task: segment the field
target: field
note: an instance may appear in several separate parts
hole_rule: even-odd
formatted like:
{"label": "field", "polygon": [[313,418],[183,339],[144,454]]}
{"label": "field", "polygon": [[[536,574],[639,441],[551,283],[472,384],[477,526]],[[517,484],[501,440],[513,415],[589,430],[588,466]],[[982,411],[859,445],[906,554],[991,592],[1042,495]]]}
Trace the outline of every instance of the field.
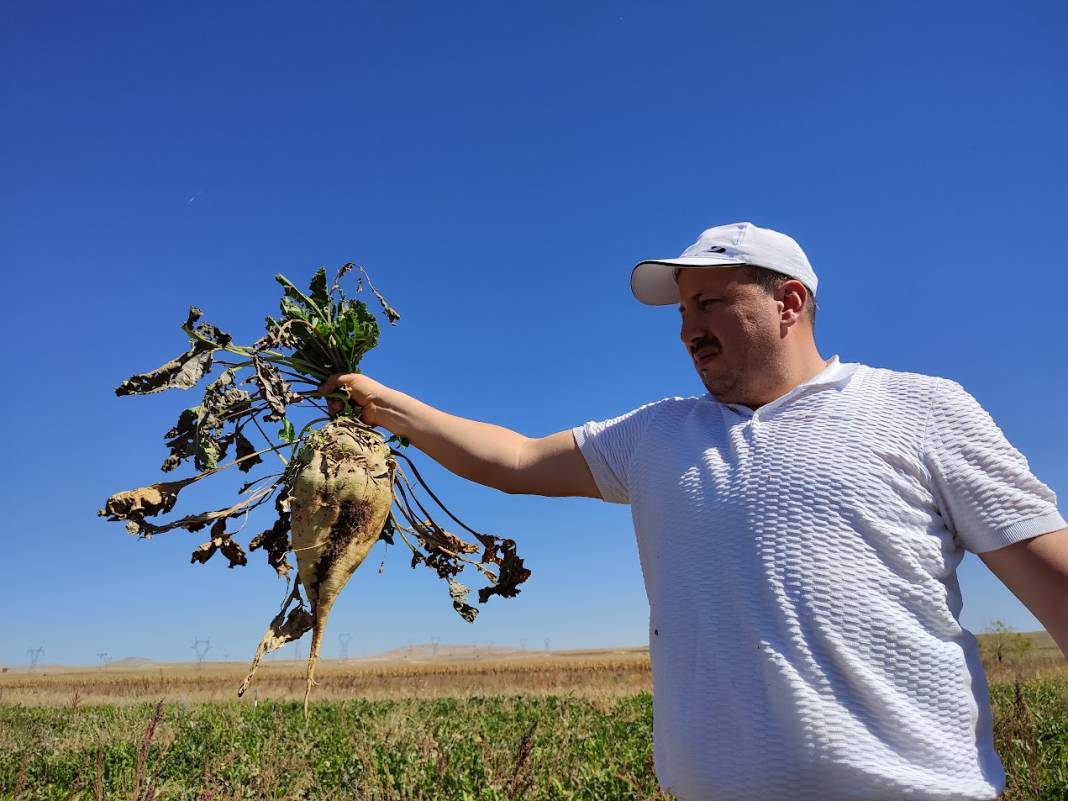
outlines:
{"label": "field", "polygon": [[[302,720],[303,666],[293,662],[268,662],[257,682],[259,692],[239,701],[233,696],[245,665],[214,663],[198,667],[134,663],[87,670],[49,668],[0,674],[0,799],[271,799],[669,799],[657,789],[652,767],[650,675],[644,649],[550,653],[466,652],[433,649],[376,659],[324,663],[310,722]],[[1068,665],[1047,637],[1035,636],[1026,653],[988,661],[997,745],[1010,779],[1004,801],[1063,801],[1068,791]]]}

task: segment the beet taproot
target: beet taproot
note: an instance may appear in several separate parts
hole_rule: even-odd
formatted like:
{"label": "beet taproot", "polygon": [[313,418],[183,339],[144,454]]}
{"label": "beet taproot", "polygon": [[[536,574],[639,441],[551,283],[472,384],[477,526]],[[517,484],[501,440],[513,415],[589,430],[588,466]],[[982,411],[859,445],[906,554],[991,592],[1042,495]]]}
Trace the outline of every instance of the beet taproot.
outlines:
{"label": "beet taproot", "polygon": [[327,618],[342,589],[379,539],[393,503],[392,481],[396,465],[381,434],[352,418],[342,418],[328,424],[310,436],[300,449],[290,489],[292,546],[297,562],[298,574],[307,594],[313,619],[312,641],[309,653],[306,700],[314,681],[314,669],[318,660]]}

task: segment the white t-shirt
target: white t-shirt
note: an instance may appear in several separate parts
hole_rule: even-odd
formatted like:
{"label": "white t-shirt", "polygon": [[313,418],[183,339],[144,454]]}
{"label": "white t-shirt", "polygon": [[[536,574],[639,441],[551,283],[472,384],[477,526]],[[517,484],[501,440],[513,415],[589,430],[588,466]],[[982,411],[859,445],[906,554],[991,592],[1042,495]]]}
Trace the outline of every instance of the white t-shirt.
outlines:
{"label": "white t-shirt", "polygon": [[961,597],[955,571],[966,550],[981,553],[1066,526],[1054,498],[974,398],[951,380],[839,362],[836,356],[819,375],[759,409],[720,404],[710,395],[653,402],[618,418],[574,428],[574,435],[605,501],[630,503],[650,608],[649,634],[654,686],[654,752],[661,785],[685,801],[977,801],[996,798],[1004,787],[1004,770],[994,749],[987,685],[975,637],[959,624]]}

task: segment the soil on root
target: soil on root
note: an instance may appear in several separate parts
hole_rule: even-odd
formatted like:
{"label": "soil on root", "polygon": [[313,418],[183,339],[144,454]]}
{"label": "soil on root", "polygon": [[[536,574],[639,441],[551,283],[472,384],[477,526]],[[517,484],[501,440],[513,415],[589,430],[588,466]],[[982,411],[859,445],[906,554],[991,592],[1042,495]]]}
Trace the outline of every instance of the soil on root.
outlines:
{"label": "soil on root", "polygon": [[332,527],[316,564],[316,569],[314,593],[318,598],[320,585],[328,576],[333,566],[345,551],[354,538],[362,531],[369,517],[366,505],[344,500],[340,506],[338,517]]}

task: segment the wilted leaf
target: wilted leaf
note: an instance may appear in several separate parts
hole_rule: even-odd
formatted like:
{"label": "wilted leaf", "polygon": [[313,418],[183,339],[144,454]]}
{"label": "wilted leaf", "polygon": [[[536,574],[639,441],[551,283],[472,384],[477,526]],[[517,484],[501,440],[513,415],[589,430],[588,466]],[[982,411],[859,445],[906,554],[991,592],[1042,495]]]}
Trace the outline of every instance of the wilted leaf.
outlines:
{"label": "wilted leaf", "polygon": [[523,560],[516,554],[516,545],[513,540],[478,534],[477,537],[485,547],[482,559],[482,563],[494,563],[500,566],[499,575],[496,584],[479,589],[479,603],[485,603],[492,594],[504,597],[514,597],[520,592],[518,585],[530,578],[531,572],[525,568]]}
{"label": "wilted leaf", "polygon": [[238,513],[262,503],[273,491],[273,487],[257,491],[249,498],[224,509],[189,515],[162,525],[155,525],[129,515],[126,527],[130,533],[136,533],[146,538],[156,534],[180,528],[193,532],[200,530],[209,524],[221,519],[234,516]]}
{"label": "wilted leaf", "polygon": [[239,461],[238,466],[239,471],[243,472],[247,472],[252,469],[255,465],[262,463],[262,458],[257,454],[255,446],[239,431],[235,433],[236,439],[236,457]]}
{"label": "wilted leaf", "polygon": [[395,325],[400,318],[400,314],[387,303],[385,299],[381,294],[374,286],[365,270],[361,266],[360,270],[367,282],[368,286],[379,302],[391,325]]}
{"label": "wilted leaf", "polygon": [[221,552],[230,562],[229,567],[232,568],[238,565],[247,565],[247,559],[243,550],[239,543],[232,539],[231,535],[225,532],[225,519],[219,519],[212,527],[212,539],[196,548],[192,554],[191,563],[206,563],[216,551]]}
{"label": "wilted leaf", "polygon": [[354,263],[349,262],[342,265],[337,272],[329,292],[332,293],[340,289],[340,283],[342,279],[348,272],[354,268]]}
{"label": "wilted leaf", "polygon": [[[287,643],[300,638],[303,634],[312,629],[314,622],[314,617],[305,607],[299,592],[299,580],[295,584],[293,590],[287,598],[280,611],[271,622],[260,642],[248,674],[238,690],[238,697],[242,696],[250,684],[263,655],[279,648]],[[287,610],[294,601],[299,604],[286,614]]]}
{"label": "wilted leaf", "polygon": [[276,499],[275,506],[278,516],[272,527],[262,532],[250,541],[248,550],[253,551],[263,548],[267,554],[268,564],[274,568],[278,576],[287,576],[292,567],[286,556],[290,548],[290,514],[283,504],[281,493]]}
{"label": "wilted leaf", "polygon": [[230,562],[229,567],[232,568],[238,565],[247,565],[247,559],[241,546],[229,536],[214,538],[210,541],[199,546],[192,554],[191,562],[205,563],[218,549]]}
{"label": "wilted leaf", "polygon": [[449,587],[449,591],[455,611],[462,617],[469,622],[474,622],[475,618],[478,614],[478,610],[467,603],[467,599],[471,589],[449,577],[448,581]]}
{"label": "wilted leaf", "polygon": [[214,352],[229,345],[231,337],[213,326],[206,324],[194,325],[201,315],[200,309],[191,306],[187,320],[183,327],[193,340],[190,350],[150,372],[132,376],[121,383],[115,390],[116,395],[150,394],[173,388],[188,389],[195,385],[211,368]]}
{"label": "wilted leaf", "polygon": [[390,514],[385,521],[383,528],[379,535],[379,539],[385,542],[389,545],[393,545],[394,541],[393,537],[395,533],[395,526],[392,514]]}
{"label": "wilted leaf", "polygon": [[98,511],[98,516],[107,516],[110,521],[127,520],[126,529],[131,533],[138,533],[145,523],[144,518],[171,511],[175,505],[179,491],[200,478],[193,477],[181,481],[157,483],[144,487],[117,493],[108,498],[104,508]]}
{"label": "wilted leaf", "polygon": [[165,435],[165,443],[170,452],[160,468],[165,472],[169,472],[175,469],[187,458],[197,453],[197,439],[200,417],[203,410],[200,405],[183,410],[176,423]]}
{"label": "wilted leaf", "polygon": [[211,368],[213,354],[216,349],[197,343],[186,353],[147,373],[135,375],[123,381],[114,391],[117,396],[140,394],[151,394],[173,388],[189,389],[195,385]]}
{"label": "wilted leaf", "polygon": [[[224,434],[225,426],[236,425],[241,418],[252,412],[253,401],[249,393],[236,387],[234,383],[234,370],[230,367],[206,388],[202,404],[183,410],[176,424],[165,435],[166,445],[171,452],[161,466],[165,472],[172,471],[186,459],[193,455],[196,470],[213,470],[224,457],[229,446],[234,440],[235,434]],[[250,465],[242,463],[241,468],[246,471],[260,459],[256,458]]]}
{"label": "wilted leaf", "polygon": [[206,323],[196,323],[202,315],[201,309],[191,305],[187,319],[182,328],[190,337],[192,341],[202,339],[214,344],[217,349],[226,348],[232,341],[232,337],[213,325]]}
{"label": "wilted leaf", "polygon": [[265,319],[266,334],[260,339],[253,344],[253,350],[258,351],[275,348],[280,345],[288,347],[295,347],[296,341],[291,331],[283,327],[281,323],[268,315]]}
{"label": "wilted leaf", "polygon": [[192,554],[191,563],[199,562],[204,565],[216,551],[218,546],[214,539],[202,544],[195,549]]}
{"label": "wilted leaf", "polygon": [[241,545],[230,536],[226,536],[218,546],[223,555],[228,559],[230,568],[239,565],[243,566],[247,564],[247,558]]}
{"label": "wilted leaf", "polygon": [[267,403],[272,412],[262,419],[269,422],[276,421],[284,418],[286,405],[299,402],[303,399],[301,395],[293,391],[289,385],[274,366],[257,355],[253,355],[252,359],[255,371],[255,380],[260,390],[260,396]]}

